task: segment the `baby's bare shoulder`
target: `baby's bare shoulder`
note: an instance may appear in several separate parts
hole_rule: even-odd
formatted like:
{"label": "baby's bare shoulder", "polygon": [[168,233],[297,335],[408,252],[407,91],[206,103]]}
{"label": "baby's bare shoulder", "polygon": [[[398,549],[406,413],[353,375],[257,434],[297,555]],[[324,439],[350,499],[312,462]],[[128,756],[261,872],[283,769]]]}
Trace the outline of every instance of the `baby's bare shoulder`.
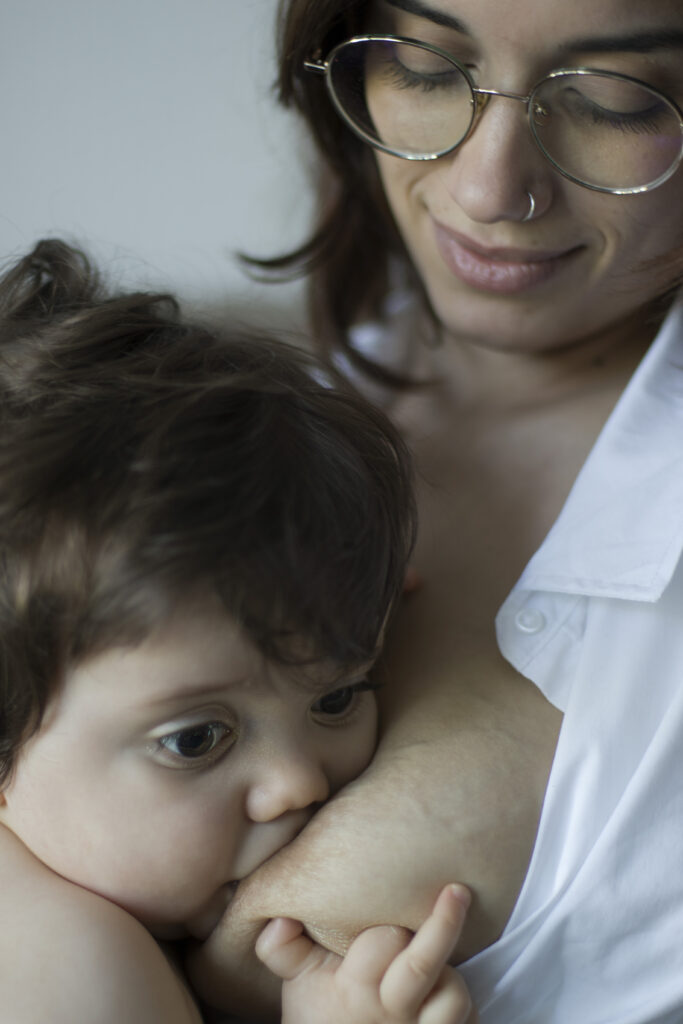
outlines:
{"label": "baby's bare shoulder", "polygon": [[61,878],[37,860],[12,833],[0,825],[0,1004],[3,1008],[3,1019],[14,1024],[71,1024],[80,1020],[95,1024],[171,1024],[201,1024],[199,1012],[154,939],[138,921],[114,904]]}

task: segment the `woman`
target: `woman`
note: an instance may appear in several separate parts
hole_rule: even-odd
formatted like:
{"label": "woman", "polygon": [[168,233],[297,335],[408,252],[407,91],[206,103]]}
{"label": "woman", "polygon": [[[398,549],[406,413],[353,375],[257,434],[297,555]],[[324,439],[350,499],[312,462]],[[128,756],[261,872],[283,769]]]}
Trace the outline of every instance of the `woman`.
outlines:
{"label": "woman", "polygon": [[307,117],[325,162],[320,229],[312,242],[283,265],[313,265],[315,325],[361,378],[383,380],[380,394],[411,444],[418,465],[421,526],[414,567],[417,580],[388,642],[380,749],[367,772],[321,811],[294,843],[253,876],[197,959],[195,977],[212,999],[221,1001],[221,973],[250,979],[249,958],[241,954],[268,916],[298,917],[322,943],[342,952],[357,930],[380,921],[416,927],[440,883],[455,876],[470,886],[474,899],[458,953],[483,1023],[675,1022],[683,1019],[683,795],[679,764],[683,730],[683,398],[683,322],[673,300],[683,238],[683,10],[677,0],[512,0],[373,0],[369,2],[282,0],[280,95]]}

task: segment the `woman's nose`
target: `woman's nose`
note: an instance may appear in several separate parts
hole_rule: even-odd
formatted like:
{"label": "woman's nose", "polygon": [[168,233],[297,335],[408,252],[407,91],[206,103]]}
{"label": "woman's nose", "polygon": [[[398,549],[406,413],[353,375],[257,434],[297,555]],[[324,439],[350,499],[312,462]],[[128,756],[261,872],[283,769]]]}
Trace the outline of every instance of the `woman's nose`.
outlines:
{"label": "woman's nose", "polygon": [[488,99],[469,136],[453,154],[445,156],[442,161],[442,180],[449,197],[455,200],[472,222],[493,223],[503,220],[522,221],[529,211],[529,193],[535,196],[535,220],[546,210],[552,200],[553,171],[533,141],[524,104],[518,100],[502,96],[493,96]]}
{"label": "woman's nose", "polygon": [[330,796],[330,785],[321,758],[314,752],[299,748],[270,757],[259,765],[247,794],[247,816],[255,822],[271,821],[290,811],[297,811],[325,801]]}

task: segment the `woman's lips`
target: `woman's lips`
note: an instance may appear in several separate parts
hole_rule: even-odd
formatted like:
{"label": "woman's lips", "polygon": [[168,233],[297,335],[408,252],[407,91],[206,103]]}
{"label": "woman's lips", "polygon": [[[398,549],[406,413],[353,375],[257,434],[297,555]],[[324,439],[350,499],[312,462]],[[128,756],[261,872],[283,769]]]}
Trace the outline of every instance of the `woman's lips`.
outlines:
{"label": "woman's lips", "polygon": [[448,269],[467,285],[480,290],[508,294],[520,292],[545,282],[557,273],[577,251],[579,247],[557,251],[504,248],[486,248],[473,241],[434,222],[435,236],[439,252]]}

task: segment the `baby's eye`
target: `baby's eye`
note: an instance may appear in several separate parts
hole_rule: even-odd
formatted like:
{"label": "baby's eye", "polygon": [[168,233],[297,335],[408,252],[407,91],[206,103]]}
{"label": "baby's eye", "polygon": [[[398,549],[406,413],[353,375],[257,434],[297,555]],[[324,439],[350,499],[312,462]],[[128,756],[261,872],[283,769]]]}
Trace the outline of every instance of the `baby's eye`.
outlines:
{"label": "baby's eye", "polygon": [[331,718],[340,717],[348,713],[356,707],[363,692],[377,689],[379,686],[366,678],[358,682],[344,686],[330,692],[317,700],[311,707],[311,711],[315,714]]}
{"label": "baby's eye", "polygon": [[312,705],[312,710],[317,713],[331,716],[342,715],[351,705],[355,696],[355,689],[349,685],[327,694],[321,698]]}
{"label": "baby's eye", "polygon": [[226,736],[230,730],[220,722],[210,722],[189,727],[161,737],[158,742],[166,750],[174,756],[188,760],[203,758],[210,754]]}

